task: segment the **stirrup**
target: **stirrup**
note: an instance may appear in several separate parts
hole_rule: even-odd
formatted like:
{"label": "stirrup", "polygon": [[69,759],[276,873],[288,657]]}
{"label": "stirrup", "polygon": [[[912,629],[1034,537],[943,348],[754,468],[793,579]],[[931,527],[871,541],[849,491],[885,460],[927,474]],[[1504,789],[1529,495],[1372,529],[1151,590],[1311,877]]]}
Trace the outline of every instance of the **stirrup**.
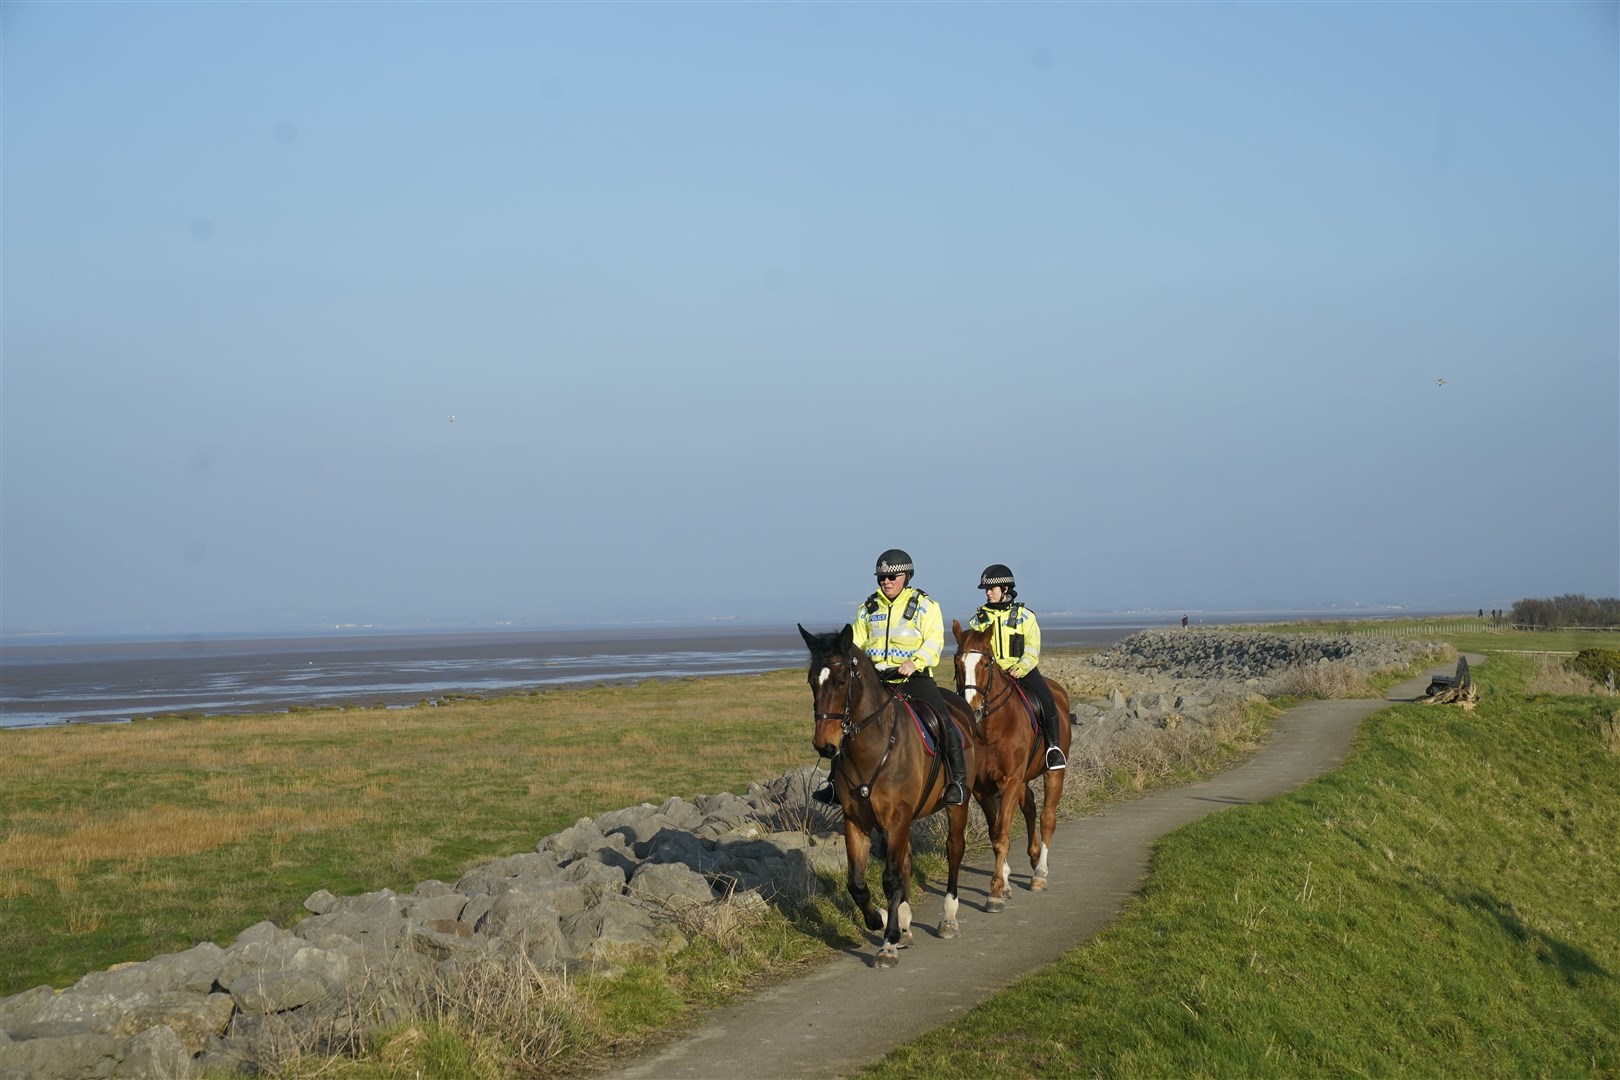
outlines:
{"label": "stirrup", "polygon": [[1046,771],[1057,771],[1066,769],[1066,759],[1061,749],[1056,746],[1050,746],[1047,751],[1045,765]]}
{"label": "stirrup", "polygon": [[962,781],[953,779],[948,782],[945,790],[944,801],[947,805],[964,805],[967,801],[965,786]]}
{"label": "stirrup", "polygon": [[837,805],[836,789],[830,777],[811,793],[811,798],[815,801],[827,805]]}

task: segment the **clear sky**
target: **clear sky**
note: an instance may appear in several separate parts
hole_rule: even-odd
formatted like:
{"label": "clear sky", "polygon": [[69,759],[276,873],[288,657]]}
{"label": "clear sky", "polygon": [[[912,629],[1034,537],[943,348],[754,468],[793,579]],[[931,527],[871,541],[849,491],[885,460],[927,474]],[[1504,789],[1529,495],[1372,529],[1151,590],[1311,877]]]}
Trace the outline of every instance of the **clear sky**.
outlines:
{"label": "clear sky", "polygon": [[983,565],[1008,562],[1039,611],[1276,609],[1332,604],[1474,609],[1560,592],[1620,595],[1620,114],[1615,3],[859,4],[3,3],[3,630],[159,632],[736,618],[828,624],[867,593],[878,552],[903,546],[949,614],[969,614]]}

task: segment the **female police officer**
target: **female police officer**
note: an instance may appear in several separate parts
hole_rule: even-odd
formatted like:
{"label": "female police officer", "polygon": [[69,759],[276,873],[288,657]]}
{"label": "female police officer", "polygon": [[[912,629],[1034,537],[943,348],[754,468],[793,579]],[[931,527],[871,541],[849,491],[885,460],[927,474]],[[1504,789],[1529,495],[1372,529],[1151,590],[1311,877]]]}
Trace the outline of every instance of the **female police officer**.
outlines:
{"label": "female police officer", "polygon": [[[940,718],[946,741],[945,760],[949,774],[945,797],[946,804],[958,805],[966,802],[965,765],[959,733],[931,672],[941,658],[944,640],[942,615],[938,603],[922,591],[911,586],[914,569],[912,558],[902,549],[888,549],[881,554],[876,565],[878,588],[859,606],[853,625],[853,645],[864,650],[885,680],[909,696],[926,702]],[[828,781],[812,795],[819,801],[832,804],[835,800],[830,774]]]}
{"label": "female police officer", "polygon": [[982,573],[978,587],[986,591],[986,603],[979,608],[968,624],[972,630],[990,630],[994,657],[999,666],[1016,678],[1040,711],[1043,733],[1048,744],[1045,766],[1048,771],[1066,769],[1066,760],[1058,742],[1060,720],[1046,680],[1037,669],[1041,640],[1040,630],[1033,610],[1017,602],[1014,575],[1005,564],[991,564]]}

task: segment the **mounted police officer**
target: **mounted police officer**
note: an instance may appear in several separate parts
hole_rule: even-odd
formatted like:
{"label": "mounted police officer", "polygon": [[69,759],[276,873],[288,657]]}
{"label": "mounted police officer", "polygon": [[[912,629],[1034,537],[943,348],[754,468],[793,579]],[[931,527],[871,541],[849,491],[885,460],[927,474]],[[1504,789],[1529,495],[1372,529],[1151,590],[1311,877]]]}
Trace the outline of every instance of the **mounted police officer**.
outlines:
{"label": "mounted police officer", "polygon": [[998,665],[1015,678],[1038,708],[1044,736],[1048,744],[1045,767],[1049,771],[1066,769],[1066,759],[1059,745],[1059,718],[1049,687],[1037,668],[1041,641],[1041,635],[1034,611],[1018,602],[1013,572],[1005,564],[991,564],[982,572],[978,587],[986,592],[986,603],[980,607],[969,622],[969,628],[978,631],[990,630],[993,655]]}
{"label": "mounted police officer", "polygon": [[[875,571],[879,587],[860,606],[853,624],[853,644],[867,653],[886,682],[911,698],[925,702],[940,719],[945,741],[944,756],[949,775],[945,795],[945,803],[955,805],[966,803],[966,772],[960,735],[931,672],[942,656],[944,637],[943,619],[938,602],[910,584],[915,571],[911,556],[901,549],[888,549],[878,558]],[[811,796],[822,803],[834,803],[835,796],[830,773],[827,781]]]}

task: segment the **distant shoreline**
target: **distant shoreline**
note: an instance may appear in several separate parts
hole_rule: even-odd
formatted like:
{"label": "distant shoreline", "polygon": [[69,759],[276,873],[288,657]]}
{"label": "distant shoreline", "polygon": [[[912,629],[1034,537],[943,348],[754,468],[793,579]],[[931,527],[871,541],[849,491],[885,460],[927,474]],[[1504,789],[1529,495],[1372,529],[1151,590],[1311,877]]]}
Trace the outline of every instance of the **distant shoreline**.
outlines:
{"label": "distant shoreline", "polygon": [[[750,674],[793,667],[804,662],[804,646],[793,626],[704,625],[444,632],[407,631],[354,634],[234,636],[73,641],[59,639],[0,647],[0,729],[115,722],[156,715],[231,715],[334,706],[403,706],[455,696],[496,696],[546,688],[655,679]],[[1105,647],[1138,630],[1179,625],[1181,614],[1139,613],[1077,617],[1057,613],[1041,616],[1046,647]],[[1219,618],[1190,612],[1195,625],[1255,624],[1325,618],[1319,613],[1218,613]],[[805,624],[815,630],[836,629],[832,620]]]}
{"label": "distant shoreline", "polygon": [[[187,645],[234,642],[265,645],[298,641],[359,642],[416,638],[476,638],[507,639],[518,636],[591,640],[628,634],[677,635],[710,632],[718,636],[744,635],[790,629],[795,621],[812,622],[803,618],[790,621],[718,617],[691,621],[631,621],[585,624],[426,626],[391,626],[364,624],[277,630],[257,629],[197,631],[136,631],[16,630],[0,632],[0,650],[38,646]],[[1215,624],[1410,618],[1465,614],[1448,609],[1370,608],[1290,610],[1252,609],[1135,609],[1099,612],[1039,609],[1043,625],[1074,627],[1140,627],[1176,623],[1186,614],[1193,623]]]}

